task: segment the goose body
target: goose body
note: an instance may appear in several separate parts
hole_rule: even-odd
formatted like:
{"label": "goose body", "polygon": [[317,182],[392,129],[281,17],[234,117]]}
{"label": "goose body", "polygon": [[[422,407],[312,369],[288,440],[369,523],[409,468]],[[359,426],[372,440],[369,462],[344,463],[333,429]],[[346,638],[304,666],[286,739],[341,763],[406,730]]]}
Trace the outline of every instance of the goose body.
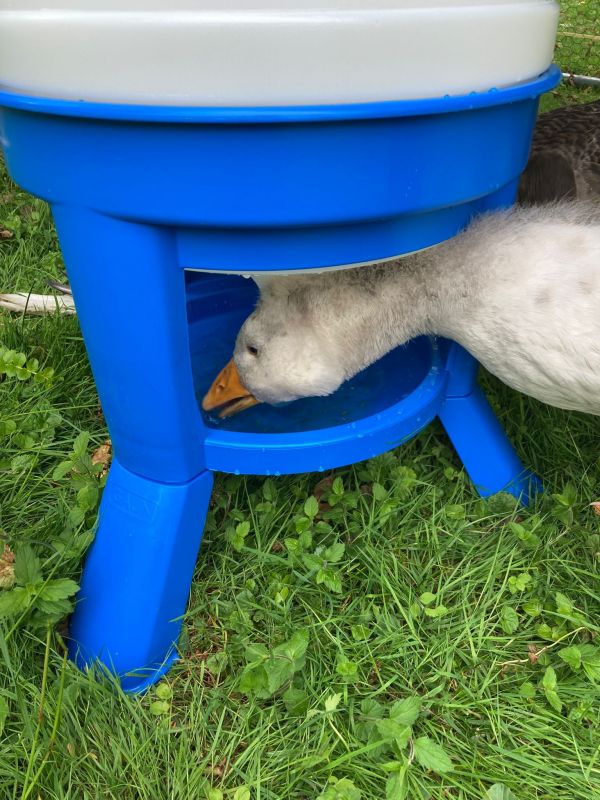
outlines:
{"label": "goose body", "polygon": [[600,100],[589,103],[558,108],[540,115],[536,123],[529,162],[521,178],[519,190],[519,202],[529,204],[543,203],[565,199],[600,199]]}
{"label": "goose body", "polygon": [[276,403],[307,396],[331,394],[344,382],[395,347],[421,334],[441,335],[459,342],[490,371],[510,386],[554,406],[600,415],[600,208],[578,201],[538,207],[519,207],[482,216],[460,235],[434,248],[394,262],[315,275],[273,277],[262,281],[259,305],[239,331],[233,361],[216,380],[204,400],[205,409],[224,407],[228,413],[251,404],[252,400]]}

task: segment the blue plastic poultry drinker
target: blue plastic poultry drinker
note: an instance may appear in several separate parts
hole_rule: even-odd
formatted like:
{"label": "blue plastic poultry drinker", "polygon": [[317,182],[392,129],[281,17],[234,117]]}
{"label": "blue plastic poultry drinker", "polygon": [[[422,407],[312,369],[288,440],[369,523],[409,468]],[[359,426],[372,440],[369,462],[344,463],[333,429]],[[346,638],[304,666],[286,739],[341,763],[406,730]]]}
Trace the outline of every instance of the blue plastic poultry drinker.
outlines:
{"label": "blue plastic poultry drinker", "polygon": [[[476,213],[511,204],[528,155],[539,95],[555,86],[560,72],[549,65],[556,22],[553,4],[540,0],[540,10],[551,15],[540,61],[530,64],[528,76],[495,76],[474,91],[460,84],[416,97],[413,79],[395,96],[331,98],[345,81],[319,82],[274,98],[244,91],[245,105],[222,81],[208,103],[197,97],[184,104],[168,87],[169,74],[160,73],[162,102],[124,93],[129,77],[115,44],[113,80],[122,92],[112,97],[94,60],[94,43],[88,30],[89,62],[83,71],[56,72],[67,63],[74,28],[57,26],[64,58],[34,77],[19,60],[24,47],[42,47],[38,28],[12,29],[0,10],[1,134],[7,165],[15,181],[51,204],[89,357],[116,454],[101,505],[98,533],[85,563],[79,600],[70,627],[72,656],[82,668],[99,660],[130,692],[144,689],[164,673],[174,659],[215,471],[268,475],[324,470],[368,458],[402,444],[438,416],[481,495],[505,489],[526,499],[530,480],[476,383],[477,363],[456,344],[422,337],[393,352],[328,398],[307,399],[281,408],[257,407],[225,422],[203,417],[197,403],[230,355],[238,329],[256,301],[256,286],[244,274],[350,265],[391,258],[435,244],[457,233]],[[530,33],[520,56],[513,37],[506,37],[506,63],[535,51]],[[418,18],[418,3],[396,4]],[[371,83],[376,89],[390,78],[375,72]],[[499,0],[485,7],[508,9],[516,5]],[[68,81],[90,81],[89,93]],[[440,2],[449,13],[463,13],[449,2]],[[259,23],[245,35],[262,36]],[[51,10],[39,22],[41,32]]]}

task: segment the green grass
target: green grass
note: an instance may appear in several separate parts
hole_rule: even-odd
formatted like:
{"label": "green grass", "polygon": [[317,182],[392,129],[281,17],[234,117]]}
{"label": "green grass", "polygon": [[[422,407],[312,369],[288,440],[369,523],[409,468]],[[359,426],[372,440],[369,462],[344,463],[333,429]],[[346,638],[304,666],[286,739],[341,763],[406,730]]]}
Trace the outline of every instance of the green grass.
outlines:
{"label": "green grass", "polygon": [[[60,617],[60,607],[38,606],[0,622],[0,798],[189,800],[202,797],[262,800],[385,799],[387,781],[397,780],[390,797],[477,800],[593,800],[600,797],[600,663],[594,663],[600,622],[600,521],[588,504],[600,498],[600,432],[596,418],[560,412],[524,398],[486,376],[486,388],[502,422],[526,463],[544,477],[547,492],[525,511],[504,495],[483,503],[475,495],[441,429],[435,425],[400,450],[331,475],[319,489],[320,509],[311,498],[323,475],[268,479],[218,476],[184,630],[183,657],[160,687],[144,697],[127,698],[105,681],[83,675],[63,659],[61,625],[46,632],[46,622]],[[82,430],[90,434],[89,453],[107,438],[76,318],[19,318],[0,312],[0,345],[38,359],[33,371],[54,368],[54,380],[0,378],[0,534],[20,556],[19,572],[40,570],[43,584],[77,578],[97,503],[94,473],[55,475]],[[44,290],[47,277],[65,278],[47,207],[14,187],[4,175],[0,188],[0,226],[15,233],[0,243],[0,288]],[[454,767],[448,772],[443,753],[433,751],[435,771],[423,766],[423,736],[442,748]],[[406,698],[421,698],[407,732],[400,723]],[[319,547],[328,548],[334,562],[319,577]],[[579,668],[576,647],[588,661]],[[401,772],[386,772],[392,762]]]}
{"label": "green grass", "polygon": [[[560,0],[561,12],[557,41],[555,60],[563,71],[587,76],[600,77],[600,4],[595,0]],[[566,103],[588,102],[600,99],[600,88],[579,88],[563,84],[558,90],[547,95],[542,100],[541,107],[544,111]]]}
{"label": "green grass", "polygon": [[565,72],[570,72],[583,75],[600,76],[600,7],[596,0],[560,0],[561,14],[557,43],[557,52],[556,59]]}

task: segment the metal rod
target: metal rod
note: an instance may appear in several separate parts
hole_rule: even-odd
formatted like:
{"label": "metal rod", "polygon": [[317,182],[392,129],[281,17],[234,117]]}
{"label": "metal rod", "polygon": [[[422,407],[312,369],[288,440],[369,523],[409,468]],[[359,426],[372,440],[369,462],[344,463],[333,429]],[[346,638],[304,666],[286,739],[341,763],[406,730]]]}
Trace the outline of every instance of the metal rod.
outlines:
{"label": "metal rod", "polygon": [[564,79],[568,82],[576,86],[586,86],[600,88],[600,77],[596,77],[579,75],[567,72],[562,73]]}

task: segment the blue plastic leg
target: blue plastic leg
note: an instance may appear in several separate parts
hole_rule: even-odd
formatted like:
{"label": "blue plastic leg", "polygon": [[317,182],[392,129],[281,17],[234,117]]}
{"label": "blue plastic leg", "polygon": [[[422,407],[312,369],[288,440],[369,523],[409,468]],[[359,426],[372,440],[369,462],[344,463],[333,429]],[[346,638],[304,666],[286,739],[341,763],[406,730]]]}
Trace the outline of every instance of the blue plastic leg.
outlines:
{"label": "blue plastic leg", "polygon": [[138,224],[107,217],[86,209],[58,205],[53,211],[82,330],[105,417],[109,428],[115,454],[123,466],[135,473],[167,483],[185,483],[204,470],[202,439],[203,427],[195,396],[189,352],[184,270],[178,264],[174,230],[164,227]]}
{"label": "blue plastic leg", "polygon": [[508,439],[477,382],[478,363],[469,353],[456,343],[445,341],[447,348],[446,367],[449,376],[446,392],[447,398],[439,414],[441,421],[478,492],[485,498],[500,491],[509,492],[526,504],[530,501],[532,495],[542,489],[540,479],[525,469]]}
{"label": "blue plastic leg", "polygon": [[82,208],[58,205],[54,214],[86,346],[116,455],[102,501],[98,534],[84,567],[81,590],[71,624],[71,654],[82,667],[99,659],[109,671],[120,675],[127,691],[141,690],[167,670],[174,653],[201,538],[213,478],[205,470],[203,440],[204,430],[194,392],[189,350],[184,273],[178,262],[174,230],[113,219]]}
{"label": "blue plastic leg", "polygon": [[500,491],[508,492],[527,504],[533,494],[541,489],[540,480],[525,469],[490,406],[480,387],[475,387],[471,394],[461,397],[451,397],[446,400],[439,415],[443,425],[479,494],[485,498]]}
{"label": "blue plastic leg", "polygon": [[462,347],[454,342],[446,340],[444,342],[447,348],[446,365],[446,369],[448,373],[448,380],[446,390],[447,397],[463,397],[469,395],[477,385],[477,378],[479,370],[479,364],[473,356]]}
{"label": "blue plastic leg", "polygon": [[71,621],[71,655],[82,669],[100,660],[110,672],[119,676],[125,691],[141,691],[159,678],[169,667],[176,656],[175,647],[187,601],[212,486],[212,473],[205,472],[187,484],[167,485],[145,479],[126,470],[117,462],[113,462],[101,505],[98,532],[87,558],[76,609]]}

